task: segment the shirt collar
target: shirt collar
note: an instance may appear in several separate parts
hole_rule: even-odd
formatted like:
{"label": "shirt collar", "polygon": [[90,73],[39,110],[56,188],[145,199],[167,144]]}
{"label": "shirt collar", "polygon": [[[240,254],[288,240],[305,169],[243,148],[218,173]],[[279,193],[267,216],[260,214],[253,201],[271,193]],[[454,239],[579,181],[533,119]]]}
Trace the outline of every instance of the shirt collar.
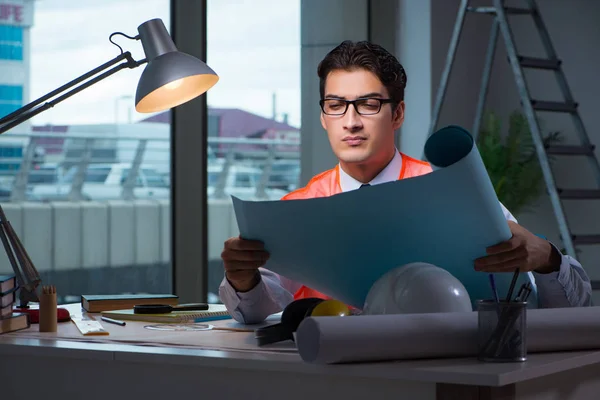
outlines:
{"label": "shirt collar", "polygon": [[[394,181],[398,179],[402,168],[402,158],[397,149],[394,156],[394,157],[382,171],[372,180],[368,182],[370,185],[374,185]],[[340,180],[339,180],[342,191],[343,192],[357,189],[363,184],[344,172],[340,164],[339,168]]]}

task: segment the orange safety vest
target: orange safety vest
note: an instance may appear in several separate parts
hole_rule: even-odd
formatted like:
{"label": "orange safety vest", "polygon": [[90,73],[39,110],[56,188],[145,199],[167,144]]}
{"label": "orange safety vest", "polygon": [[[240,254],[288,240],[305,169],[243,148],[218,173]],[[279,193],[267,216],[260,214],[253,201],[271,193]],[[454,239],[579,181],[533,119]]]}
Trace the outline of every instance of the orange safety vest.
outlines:
{"label": "orange safety vest", "polygon": [[[342,192],[339,175],[339,164],[336,167],[319,174],[312,178],[305,187],[296,190],[285,195],[282,200],[306,199],[331,196]],[[398,180],[414,177],[426,174],[432,171],[431,165],[427,162],[415,159],[400,152],[402,159],[402,166]],[[294,300],[305,298],[314,297],[327,300],[331,298],[303,285],[294,295]]]}

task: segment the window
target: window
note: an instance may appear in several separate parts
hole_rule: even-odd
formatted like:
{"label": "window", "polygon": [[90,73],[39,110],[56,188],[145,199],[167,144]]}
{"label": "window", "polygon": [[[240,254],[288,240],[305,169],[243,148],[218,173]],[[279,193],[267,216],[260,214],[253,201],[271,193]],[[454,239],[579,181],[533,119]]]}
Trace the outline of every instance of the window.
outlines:
{"label": "window", "polygon": [[29,173],[28,180],[28,184],[53,184],[58,183],[58,172],[55,166],[51,166],[41,167],[37,166]]}
{"label": "window", "polygon": [[[125,68],[46,110],[11,131],[0,145],[2,187],[22,191],[22,198],[10,205],[26,223],[14,223],[26,249],[45,284],[56,285],[60,303],[80,301],[81,294],[142,293],[172,293],[171,243],[169,189],[159,174],[170,174],[170,112],[143,114],[134,111],[134,98],[138,81],[146,64],[134,69]],[[61,0],[29,1],[11,1],[10,15],[0,13],[0,117],[56,89],[115,58],[121,50],[108,40],[113,31],[136,37],[138,26],[148,20],[160,17],[170,32],[170,0],[67,1]],[[120,183],[121,173],[139,154],[150,171],[148,181],[162,189],[125,191]],[[145,58],[141,42],[116,35],[111,39],[138,60]],[[15,158],[22,165],[28,164],[27,185],[14,185],[19,168],[5,172],[7,159]],[[87,165],[84,186],[73,185],[75,173],[80,165]],[[0,274],[13,272],[7,257],[0,257]],[[70,201],[78,201],[71,207],[63,205]],[[147,146],[140,145],[140,139],[147,139]],[[27,151],[31,143],[35,152]]]}
{"label": "window", "polygon": [[[235,224],[210,222],[223,219],[226,200],[232,200],[230,195],[251,200],[277,200],[296,187],[299,175],[300,141],[300,0],[256,0],[245,2],[237,0],[207,0],[207,62],[220,76],[220,81],[207,93],[208,113],[208,214],[208,282],[209,300],[217,300],[218,286],[223,277],[223,268],[220,256],[224,240],[239,234]],[[214,195],[221,170],[228,170],[224,197]],[[291,167],[273,168],[273,179],[266,175],[271,169],[267,166],[280,158],[291,160]],[[239,60],[243,60],[244,73],[240,73]],[[276,157],[268,156],[274,152]]]}
{"label": "window", "polygon": [[295,190],[298,186],[300,171],[300,160],[277,160],[272,163],[269,178],[269,187],[276,187],[285,190]]}
{"label": "window", "polygon": [[144,168],[142,171],[148,187],[168,188],[169,186],[165,179],[162,175],[151,169]]}
{"label": "window", "polygon": [[12,176],[19,168],[20,164],[23,154],[23,148],[19,145],[6,140],[0,142],[0,176],[6,176],[5,171],[10,171],[8,177]]}
{"label": "window", "polygon": [[[110,167],[88,167],[84,178],[84,182],[89,183],[103,183],[106,181],[111,169]],[[73,183],[73,182],[78,170],[78,167],[71,167],[65,175],[62,181],[63,184],[69,183]]]}
{"label": "window", "polygon": [[89,183],[105,183],[109,174],[111,171],[111,167],[103,167],[101,168],[88,168],[85,175],[84,182]]}
{"label": "window", "polygon": [[18,85],[0,85],[0,117],[7,115],[15,111],[23,105],[23,87]]}
{"label": "window", "polygon": [[218,172],[213,172],[209,171],[208,174],[208,185],[209,187],[213,187],[217,185],[219,178],[220,173]]}
{"label": "window", "polygon": [[[144,183],[141,174],[142,172],[138,170],[138,173],[136,177],[134,186],[137,187],[143,187]],[[120,182],[122,186],[126,181],[129,175],[130,169],[124,169],[122,172]]]}
{"label": "window", "polygon": [[256,183],[253,175],[249,173],[245,172],[240,172],[236,174],[235,175],[235,181],[234,185],[237,187],[254,187]]}
{"label": "window", "polygon": [[0,25],[0,60],[23,60],[23,28],[19,26]]}

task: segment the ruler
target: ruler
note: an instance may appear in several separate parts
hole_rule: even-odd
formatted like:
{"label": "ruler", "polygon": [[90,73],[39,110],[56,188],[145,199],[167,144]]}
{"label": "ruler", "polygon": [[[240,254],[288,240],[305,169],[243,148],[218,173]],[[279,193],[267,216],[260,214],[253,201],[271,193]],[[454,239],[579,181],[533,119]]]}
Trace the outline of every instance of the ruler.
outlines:
{"label": "ruler", "polygon": [[76,316],[72,315],[71,319],[75,324],[82,335],[86,336],[109,335],[109,332],[92,316],[85,314],[80,316]]}

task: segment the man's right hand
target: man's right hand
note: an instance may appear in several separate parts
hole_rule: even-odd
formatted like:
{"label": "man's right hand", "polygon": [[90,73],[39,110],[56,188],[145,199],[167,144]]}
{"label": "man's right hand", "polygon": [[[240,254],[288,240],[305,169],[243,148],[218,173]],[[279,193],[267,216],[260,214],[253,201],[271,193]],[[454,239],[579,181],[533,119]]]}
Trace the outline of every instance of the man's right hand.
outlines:
{"label": "man's right hand", "polygon": [[257,268],[264,266],[269,257],[269,253],[264,248],[264,244],[260,241],[243,239],[240,237],[233,237],[224,242],[224,249],[220,257],[224,260],[225,276],[237,292],[245,292],[250,290],[258,284],[260,280],[260,273]]}

